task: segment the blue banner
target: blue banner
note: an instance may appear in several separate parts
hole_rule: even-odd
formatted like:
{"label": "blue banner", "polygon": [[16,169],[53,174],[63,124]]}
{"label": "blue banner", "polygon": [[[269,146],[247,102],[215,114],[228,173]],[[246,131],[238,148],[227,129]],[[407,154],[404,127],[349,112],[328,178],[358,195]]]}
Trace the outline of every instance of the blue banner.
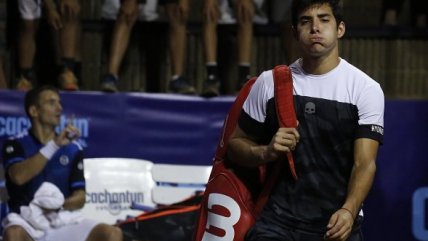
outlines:
{"label": "blue banner", "polygon": [[[70,116],[74,116],[74,124],[80,131],[88,146],[85,153],[86,157],[117,157],[140,158],[160,163],[180,163],[184,164],[205,165],[211,161],[226,113],[234,97],[215,98],[208,100],[202,98],[176,95],[135,93],[131,94],[117,94],[107,95],[96,92],[81,92],[77,93],[61,93],[64,111],[59,128],[65,127]],[[0,144],[8,136],[17,134],[27,129],[30,124],[26,117],[23,105],[23,93],[15,91],[0,91]]]}
{"label": "blue banner", "polygon": [[[204,165],[210,165],[219,137],[224,118],[234,98],[230,97],[218,97],[210,99],[186,96],[162,94],[133,93],[105,94],[97,92],[82,92],[70,93],[61,93],[64,110],[61,120],[60,128],[66,125],[68,117],[74,115],[74,123],[80,130],[87,145],[86,157],[121,157],[145,159],[157,163]],[[386,102],[385,119],[385,135],[384,142],[379,151],[377,163],[377,172],[372,189],[364,206],[365,223],[364,228],[365,241],[389,240],[394,241],[419,241],[428,240],[428,161],[426,156],[428,144],[428,100],[396,101],[390,100]],[[0,91],[0,146],[7,136],[14,135],[27,129],[30,124],[25,115],[23,104],[23,93],[15,91]]]}

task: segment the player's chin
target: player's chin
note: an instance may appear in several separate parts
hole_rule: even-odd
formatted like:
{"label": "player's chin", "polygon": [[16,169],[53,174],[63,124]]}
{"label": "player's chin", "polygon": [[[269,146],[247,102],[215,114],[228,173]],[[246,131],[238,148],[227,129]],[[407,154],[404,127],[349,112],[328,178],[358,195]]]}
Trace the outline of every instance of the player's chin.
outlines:
{"label": "player's chin", "polygon": [[310,56],[315,58],[324,56],[324,51],[310,51],[309,53],[309,57]]}

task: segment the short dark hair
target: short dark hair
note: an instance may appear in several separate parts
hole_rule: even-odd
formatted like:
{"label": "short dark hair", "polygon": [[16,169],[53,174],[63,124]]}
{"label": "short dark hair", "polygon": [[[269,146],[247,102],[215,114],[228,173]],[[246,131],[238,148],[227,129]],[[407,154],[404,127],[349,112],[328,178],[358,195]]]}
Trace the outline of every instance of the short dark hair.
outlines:
{"label": "short dark hair", "polygon": [[50,85],[44,85],[42,86],[36,87],[30,90],[26,93],[24,101],[25,111],[28,117],[31,119],[31,117],[29,113],[29,108],[34,105],[37,105],[39,101],[40,95],[43,92],[49,90],[59,94],[59,90],[55,87]]}
{"label": "short dark hair", "polygon": [[297,26],[298,20],[300,14],[308,8],[314,5],[328,4],[331,8],[337,24],[338,24],[343,21],[343,12],[342,5],[340,0],[293,0],[292,5],[292,25],[296,30]]}

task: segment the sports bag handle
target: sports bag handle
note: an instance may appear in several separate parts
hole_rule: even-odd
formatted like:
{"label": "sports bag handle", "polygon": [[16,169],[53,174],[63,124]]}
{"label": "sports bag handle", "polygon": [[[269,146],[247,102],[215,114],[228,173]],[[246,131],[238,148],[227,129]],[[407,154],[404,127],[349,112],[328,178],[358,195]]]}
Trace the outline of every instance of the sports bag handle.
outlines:
{"label": "sports bag handle", "polygon": [[[293,86],[291,72],[287,65],[278,65],[273,69],[275,102],[279,126],[282,127],[297,127],[297,120],[294,107],[293,94]],[[283,167],[283,161],[279,160],[275,165],[265,183],[262,191],[257,200],[255,208],[255,215],[259,216],[269,197],[271,191]],[[287,152],[287,157],[292,175],[297,181],[297,176],[294,165],[294,160],[291,152]]]}
{"label": "sports bag handle", "polygon": [[[280,127],[297,128],[297,119],[295,110],[294,106],[293,95],[293,82],[291,74],[291,70],[285,65],[279,65],[275,67],[274,72],[275,95],[276,103],[275,101],[277,112],[278,120]],[[290,169],[293,176],[296,181],[298,179],[297,174],[295,168],[292,152],[288,152],[287,157],[289,164]],[[287,76],[284,78],[283,76]]]}

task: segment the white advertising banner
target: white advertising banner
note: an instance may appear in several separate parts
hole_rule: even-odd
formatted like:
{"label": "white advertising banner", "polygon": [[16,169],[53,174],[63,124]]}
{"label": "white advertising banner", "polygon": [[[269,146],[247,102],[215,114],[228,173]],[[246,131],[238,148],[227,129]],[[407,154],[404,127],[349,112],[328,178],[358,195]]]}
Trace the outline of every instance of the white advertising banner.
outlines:
{"label": "white advertising banner", "polygon": [[113,224],[119,219],[125,219],[127,215],[135,216],[143,212],[140,210],[133,210],[130,208],[133,203],[150,207],[156,206],[152,201],[152,190],[155,185],[151,172],[153,165],[150,161],[138,159],[120,158],[89,158],[84,160],[86,185],[86,203],[82,211],[85,217],[98,220],[106,223]]}

